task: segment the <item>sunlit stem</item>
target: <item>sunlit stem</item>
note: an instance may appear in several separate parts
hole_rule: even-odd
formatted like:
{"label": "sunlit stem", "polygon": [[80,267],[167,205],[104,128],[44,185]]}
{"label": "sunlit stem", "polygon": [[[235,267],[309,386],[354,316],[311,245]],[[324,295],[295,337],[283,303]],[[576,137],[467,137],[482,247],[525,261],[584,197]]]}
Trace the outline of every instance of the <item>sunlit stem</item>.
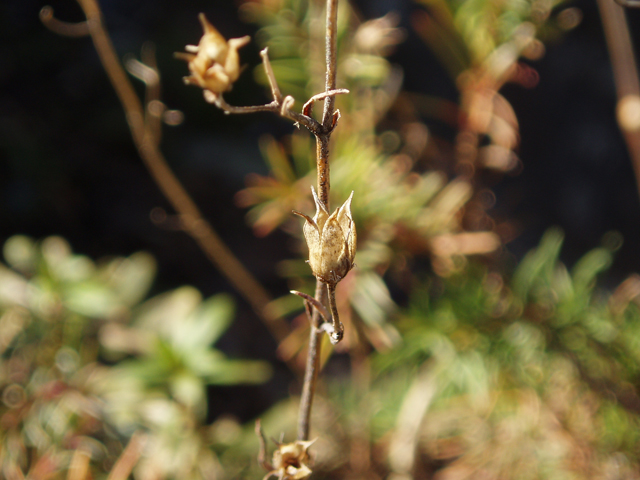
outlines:
{"label": "sunlit stem", "polygon": [[332,331],[329,332],[329,336],[331,341],[334,345],[338,343],[342,340],[344,332],[344,326],[340,321],[337,307],[335,298],[336,288],[336,284],[327,284],[328,299],[332,317]]}

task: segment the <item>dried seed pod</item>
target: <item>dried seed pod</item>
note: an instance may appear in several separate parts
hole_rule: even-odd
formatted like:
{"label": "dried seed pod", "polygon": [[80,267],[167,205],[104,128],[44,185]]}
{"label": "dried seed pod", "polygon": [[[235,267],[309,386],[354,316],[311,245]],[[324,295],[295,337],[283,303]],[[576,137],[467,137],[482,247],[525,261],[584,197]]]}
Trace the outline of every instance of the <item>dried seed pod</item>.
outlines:
{"label": "dried seed pod", "polygon": [[202,13],[198,16],[204,31],[204,33],[198,45],[188,45],[184,48],[190,53],[176,53],[177,57],[188,61],[191,75],[184,78],[185,83],[198,86],[205,90],[205,98],[215,101],[218,95],[232,89],[232,85],[239,77],[241,70],[238,49],[250,42],[250,36],[226,40],[205,17]]}
{"label": "dried seed pod", "polygon": [[317,210],[313,219],[299,212],[294,213],[305,218],[306,222],[303,227],[303,231],[309,250],[309,264],[315,277],[326,284],[335,286],[353,268],[356,249],[357,237],[355,225],[351,213],[351,204],[353,192],[343,205],[330,215],[320,201],[313,187],[312,191]]}
{"label": "dried seed pod", "polygon": [[294,442],[285,444],[279,444],[273,455],[272,463],[273,469],[264,478],[266,479],[272,476],[276,476],[281,480],[303,480],[309,477],[312,472],[308,465],[310,458],[308,452],[309,447],[316,441],[302,441],[298,440]]}

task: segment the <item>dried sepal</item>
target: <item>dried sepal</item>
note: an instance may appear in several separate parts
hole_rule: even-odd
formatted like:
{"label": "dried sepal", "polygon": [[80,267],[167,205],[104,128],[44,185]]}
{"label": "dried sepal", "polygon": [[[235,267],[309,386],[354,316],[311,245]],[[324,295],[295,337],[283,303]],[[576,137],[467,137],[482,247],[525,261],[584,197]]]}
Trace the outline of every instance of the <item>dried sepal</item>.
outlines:
{"label": "dried sepal", "polygon": [[353,192],[344,204],[330,215],[320,201],[313,187],[312,191],[316,207],[316,213],[313,219],[302,213],[293,212],[306,220],[302,230],[309,249],[309,264],[315,277],[328,285],[336,285],[353,268],[357,241],[356,229],[351,214],[351,204]]}
{"label": "dried sepal", "polygon": [[303,480],[307,478],[311,475],[312,471],[308,465],[310,458],[308,451],[309,447],[317,440],[307,441],[302,441],[298,440],[294,442],[285,444],[278,444],[276,449],[273,454],[272,464],[273,468],[262,480],[265,480],[275,475],[280,480]]}
{"label": "dried sepal", "polygon": [[218,95],[230,90],[233,84],[239,77],[241,70],[238,49],[250,42],[250,36],[226,40],[201,12],[199,17],[204,33],[198,45],[188,45],[184,48],[190,53],[176,53],[177,57],[187,61],[191,75],[184,78],[185,83],[198,86],[205,90],[205,98],[215,101]]}

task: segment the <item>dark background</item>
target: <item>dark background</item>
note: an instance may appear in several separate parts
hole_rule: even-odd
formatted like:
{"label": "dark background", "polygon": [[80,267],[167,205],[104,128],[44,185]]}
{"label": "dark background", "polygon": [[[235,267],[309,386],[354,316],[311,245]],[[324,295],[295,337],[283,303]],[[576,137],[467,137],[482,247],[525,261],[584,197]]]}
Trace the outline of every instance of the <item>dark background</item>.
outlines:
{"label": "dark background", "polygon": [[[135,152],[122,110],[89,39],[61,38],[43,28],[37,14],[47,1],[6,0],[0,4],[0,242],[17,232],[39,238],[55,234],[67,238],[75,251],[97,258],[107,255],[125,255],[144,249],[157,258],[160,270],[154,288],[156,293],[185,284],[195,285],[206,296],[231,289],[187,234],[151,223],[150,212],[158,206],[172,213]],[[640,268],[640,208],[631,163],[615,120],[615,89],[596,3],[590,0],[571,3],[583,10],[583,22],[559,42],[548,45],[544,59],[530,64],[540,73],[540,82],[533,90],[509,85],[502,91],[513,106],[520,122],[522,171],[516,176],[506,176],[494,188],[498,198],[493,215],[518,221],[522,233],[507,246],[518,257],[537,244],[543,232],[550,226],[560,226],[567,234],[562,258],[569,264],[600,243],[602,236],[611,229],[621,232],[625,240],[607,280],[613,285]],[[181,79],[187,72],[186,64],[172,57],[188,43],[197,43],[201,33],[196,14],[203,11],[226,38],[255,34],[255,26],[239,22],[233,1],[106,0],[102,2],[106,24],[119,54],[139,54],[142,44],[149,39],[156,44],[165,104],[185,112],[185,122],[178,127],[165,127],[162,148],[170,164],[205,215],[236,254],[276,298],[288,290],[284,282],[274,274],[274,263],[289,257],[289,238],[279,231],[265,238],[255,238],[232,199],[249,172],[267,173],[257,148],[257,138],[266,132],[278,136],[292,130],[290,123],[267,114],[228,117],[203,101],[200,89],[184,86]],[[409,26],[412,11],[418,7],[408,0],[368,1],[356,2],[363,18],[373,18],[396,9],[409,36],[390,59],[405,68],[405,88],[458,101],[454,84]],[[240,298],[238,320],[223,339],[223,348],[231,354],[274,360],[275,342]],[[217,389],[211,399],[213,413],[228,409],[248,418],[287,392],[290,377],[281,365],[279,372],[261,391],[258,403],[249,387]],[[228,100],[234,104],[258,104],[267,100],[263,90],[254,84],[250,67],[238,82]],[[79,7],[72,0],[51,2],[58,18],[69,21],[83,20]],[[243,48],[242,59],[252,67],[260,62],[256,44]],[[639,43],[640,11],[628,11],[635,45]]]}

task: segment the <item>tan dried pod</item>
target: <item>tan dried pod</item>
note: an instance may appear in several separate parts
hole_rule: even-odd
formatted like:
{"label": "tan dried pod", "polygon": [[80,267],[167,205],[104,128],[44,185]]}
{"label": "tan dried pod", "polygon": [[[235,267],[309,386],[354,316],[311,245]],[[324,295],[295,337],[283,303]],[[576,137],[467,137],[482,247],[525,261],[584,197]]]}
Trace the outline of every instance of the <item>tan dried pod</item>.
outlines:
{"label": "tan dried pod", "polygon": [[226,40],[208,20],[202,13],[198,16],[204,31],[204,33],[198,45],[188,45],[184,48],[190,53],[176,53],[177,57],[188,61],[191,75],[184,78],[185,83],[198,86],[205,90],[205,99],[214,100],[222,93],[231,89],[232,85],[239,77],[241,70],[238,49],[250,42],[250,36]]}
{"label": "tan dried pod", "polygon": [[309,447],[316,441],[302,441],[298,440],[287,444],[278,444],[278,448],[274,451],[272,463],[273,469],[262,479],[265,480],[272,476],[277,476],[279,480],[303,480],[309,477],[312,472],[308,465],[310,458],[308,452]]}
{"label": "tan dried pod", "polygon": [[299,212],[293,212],[306,219],[303,231],[309,250],[309,264],[315,277],[326,284],[335,286],[353,268],[356,250],[357,238],[356,228],[351,215],[351,204],[353,192],[341,207],[334,211],[330,216],[316,194],[315,190],[312,186],[313,197],[316,205],[316,213],[313,219]]}
{"label": "tan dried pod", "polygon": [[328,297],[333,322],[323,324],[321,328],[327,332],[332,343],[336,344],[342,340],[344,328],[339,319],[335,298],[335,292],[337,283],[344,278],[353,267],[356,252],[357,238],[356,228],[351,213],[351,203],[353,196],[353,192],[341,207],[329,215],[326,209],[319,199],[313,187],[312,192],[316,207],[316,215],[312,218],[299,212],[293,212],[306,220],[303,227],[303,231],[309,250],[309,264],[315,277],[327,285]]}

